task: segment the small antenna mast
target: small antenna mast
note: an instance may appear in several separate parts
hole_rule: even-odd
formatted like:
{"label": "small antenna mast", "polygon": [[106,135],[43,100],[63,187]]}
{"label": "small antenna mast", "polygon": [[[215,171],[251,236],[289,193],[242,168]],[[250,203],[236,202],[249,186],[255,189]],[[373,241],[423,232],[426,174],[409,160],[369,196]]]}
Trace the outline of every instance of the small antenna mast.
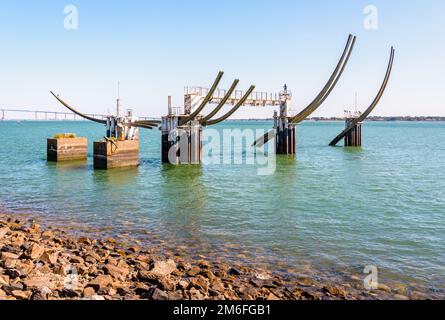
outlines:
{"label": "small antenna mast", "polygon": [[355,95],[355,112],[357,112],[358,106],[358,94],[356,90]]}
{"label": "small antenna mast", "polygon": [[120,113],[120,83],[118,80],[118,94],[116,108],[116,116],[119,117]]}

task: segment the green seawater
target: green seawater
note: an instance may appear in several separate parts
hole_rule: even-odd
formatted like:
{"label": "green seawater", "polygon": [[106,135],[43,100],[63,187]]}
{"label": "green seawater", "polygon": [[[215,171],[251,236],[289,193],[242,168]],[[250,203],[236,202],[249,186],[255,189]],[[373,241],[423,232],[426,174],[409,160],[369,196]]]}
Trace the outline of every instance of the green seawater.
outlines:
{"label": "green seawater", "polygon": [[[298,127],[298,149],[296,158],[279,155],[276,160],[276,171],[270,175],[257,175],[257,165],[248,164],[187,166],[163,165],[160,160],[160,131],[141,131],[141,166],[136,169],[120,169],[96,172],[92,166],[92,142],[102,138],[105,132],[102,126],[87,122],[0,122],[1,151],[0,156],[0,210],[36,215],[48,224],[73,228],[75,232],[91,234],[98,237],[111,236],[145,245],[164,246],[173,250],[180,248],[191,256],[201,255],[211,259],[242,262],[284,274],[303,273],[315,270],[333,277],[355,274],[364,277],[363,268],[370,265],[378,266],[380,281],[386,283],[399,283],[426,291],[443,294],[445,289],[445,123],[396,122],[366,123],[363,129],[363,148],[328,147],[328,143],[342,130],[345,124],[338,122],[308,122]],[[46,138],[61,132],[74,132],[89,139],[89,158],[87,162],[56,164],[46,162]],[[266,121],[231,121],[215,128],[219,130],[234,128],[270,129],[272,124]],[[245,154],[243,146],[237,144],[231,152]]]}

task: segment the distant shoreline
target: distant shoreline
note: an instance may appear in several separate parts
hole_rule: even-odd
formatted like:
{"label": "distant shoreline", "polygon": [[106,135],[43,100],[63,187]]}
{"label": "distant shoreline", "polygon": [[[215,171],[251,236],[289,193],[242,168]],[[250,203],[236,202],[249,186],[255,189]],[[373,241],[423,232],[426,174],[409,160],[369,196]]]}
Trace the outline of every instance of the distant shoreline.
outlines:
{"label": "distant shoreline", "polygon": [[[445,117],[437,116],[391,116],[387,117],[377,116],[371,116],[366,119],[366,121],[373,122],[445,122]],[[345,121],[346,118],[342,117],[312,117],[304,121],[321,122]],[[232,119],[229,121],[273,121],[273,118],[268,118],[266,119]]]}
{"label": "distant shoreline", "polygon": [[[368,118],[367,117],[366,122],[445,122],[445,117],[437,116],[392,116],[388,117],[376,116],[372,116]],[[0,120],[0,124],[2,122],[46,122],[44,121],[53,122],[57,121],[62,122],[66,121],[81,122],[88,120],[60,119],[51,119],[46,120],[42,119],[37,120],[31,119],[3,119],[5,120]],[[304,120],[307,122],[341,122],[345,121],[345,117],[314,117]],[[230,119],[226,121],[232,122],[251,121],[251,122],[268,121],[273,121],[273,118],[268,118],[264,119]]]}

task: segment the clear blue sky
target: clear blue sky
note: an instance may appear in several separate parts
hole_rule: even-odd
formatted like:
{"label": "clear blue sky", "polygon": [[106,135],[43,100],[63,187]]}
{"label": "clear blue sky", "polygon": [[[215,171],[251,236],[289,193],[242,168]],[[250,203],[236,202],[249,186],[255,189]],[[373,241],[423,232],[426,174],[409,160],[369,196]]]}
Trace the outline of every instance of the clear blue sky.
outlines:
{"label": "clear blue sky", "polygon": [[[285,82],[293,92],[295,111],[305,107],[324,85],[339,58],[348,34],[353,33],[358,36],[358,42],[348,67],[337,88],[316,115],[327,116],[343,114],[343,110],[353,105],[355,90],[359,95],[359,107],[363,109],[371,102],[379,87],[385,72],[391,44],[397,49],[394,71],[387,93],[374,114],[379,115],[445,115],[445,2],[441,0],[418,1],[402,0],[318,0],[314,1],[280,0],[169,1],[39,0],[0,0],[0,35],[1,43],[0,76],[0,107],[63,110],[49,95],[49,90],[54,90],[80,109],[88,112],[105,113],[112,110],[116,96],[117,80],[121,81],[121,96],[126,107],[132,107],[138,115],[160,116],[166,113],[167,95],[173,95],[176,107],[182,105],[183,87],[187,85],[209,86],[220,69],[226,72],[222,86],[227,88],[235,77],[241,78],[240,87],[245,88],[254,83],[259,91],[279,91]],[[364,7],[370,4],[379,8],[379,30],[367,30],[363,27]],[[74,4],[79,10],[79,30],[64,29],[64,6]],[[246,108],[236,117],[272,116],[273,108],[256,109]]]}

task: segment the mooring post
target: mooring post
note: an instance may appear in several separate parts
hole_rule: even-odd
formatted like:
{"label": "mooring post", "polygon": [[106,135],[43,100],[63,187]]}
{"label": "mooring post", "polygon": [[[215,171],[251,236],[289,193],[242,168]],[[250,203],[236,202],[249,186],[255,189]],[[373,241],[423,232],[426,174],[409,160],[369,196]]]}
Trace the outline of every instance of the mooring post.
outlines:
{"label": "mooring post", "polygon": [[106,122],[106,138],[103,140],[94,142],[94,169],[106,169],[135,167],[139,166],[139,128],[132,127],[128,124],[136,121],[131,112],[129,112],[128,115],[123,118],[117,118],[114,116],[107,117]]}
{"label": "mooring post", "polygon": [[74,135],[66,134],[59,137],[51,138],[47,139],[47,160],[50,162],[57,162],[79,160],[87,160],[87,138],[77,137]]}
{"label": "mooring post", "polygon": [[171,115],[173,115],[172,104],[172,96],[168,96],[168,113],[169,117]]}
{"label": "mooring post", "polygon": [[197,119],[193,119],[183,123],[185,118],[187,118],[193,111],[193,103],[195,97],[192,97],[193,94],[185,93],[185,115],[181,116],[174,114],[172,104],[172,99],[170,95],[168,98],[168,115],[162,118],[161,130],[162,132],[162,162],[178,165],[183,164],[200,164],[202,160],[202,125],[200,122],[201,117],[198,116]]}
{"label": "mooring post", "polygon": [[179,117],[173,113],[172,102],[172,97],[168,95],[168,114],[166,117],[162,117],[161,126],[161,133],[162,137],[161,146],[161,154],[162,162],[165,163],[179,164],[178,146],[179,136],[178,125],[179,127]]}
{"label": "mooring post", "polygon": [[288,113],[291,102],[291,95],[288,91],[285,84],[284,89],[279,95],[281,103],[280,108],[280,115],[276,111],[274,118],[276,133],[276,154],[296,154],[296,134],[295,125],[289,121]]}
{"label": "mooring post", "polygon": [[[344,139],[345,145],[345,147],[361,147],[362,145],[362,123],[357,123],[346,135]],[[356,118],[354,117],[347,117],[345,121],[345,128],[349,128]]]}

